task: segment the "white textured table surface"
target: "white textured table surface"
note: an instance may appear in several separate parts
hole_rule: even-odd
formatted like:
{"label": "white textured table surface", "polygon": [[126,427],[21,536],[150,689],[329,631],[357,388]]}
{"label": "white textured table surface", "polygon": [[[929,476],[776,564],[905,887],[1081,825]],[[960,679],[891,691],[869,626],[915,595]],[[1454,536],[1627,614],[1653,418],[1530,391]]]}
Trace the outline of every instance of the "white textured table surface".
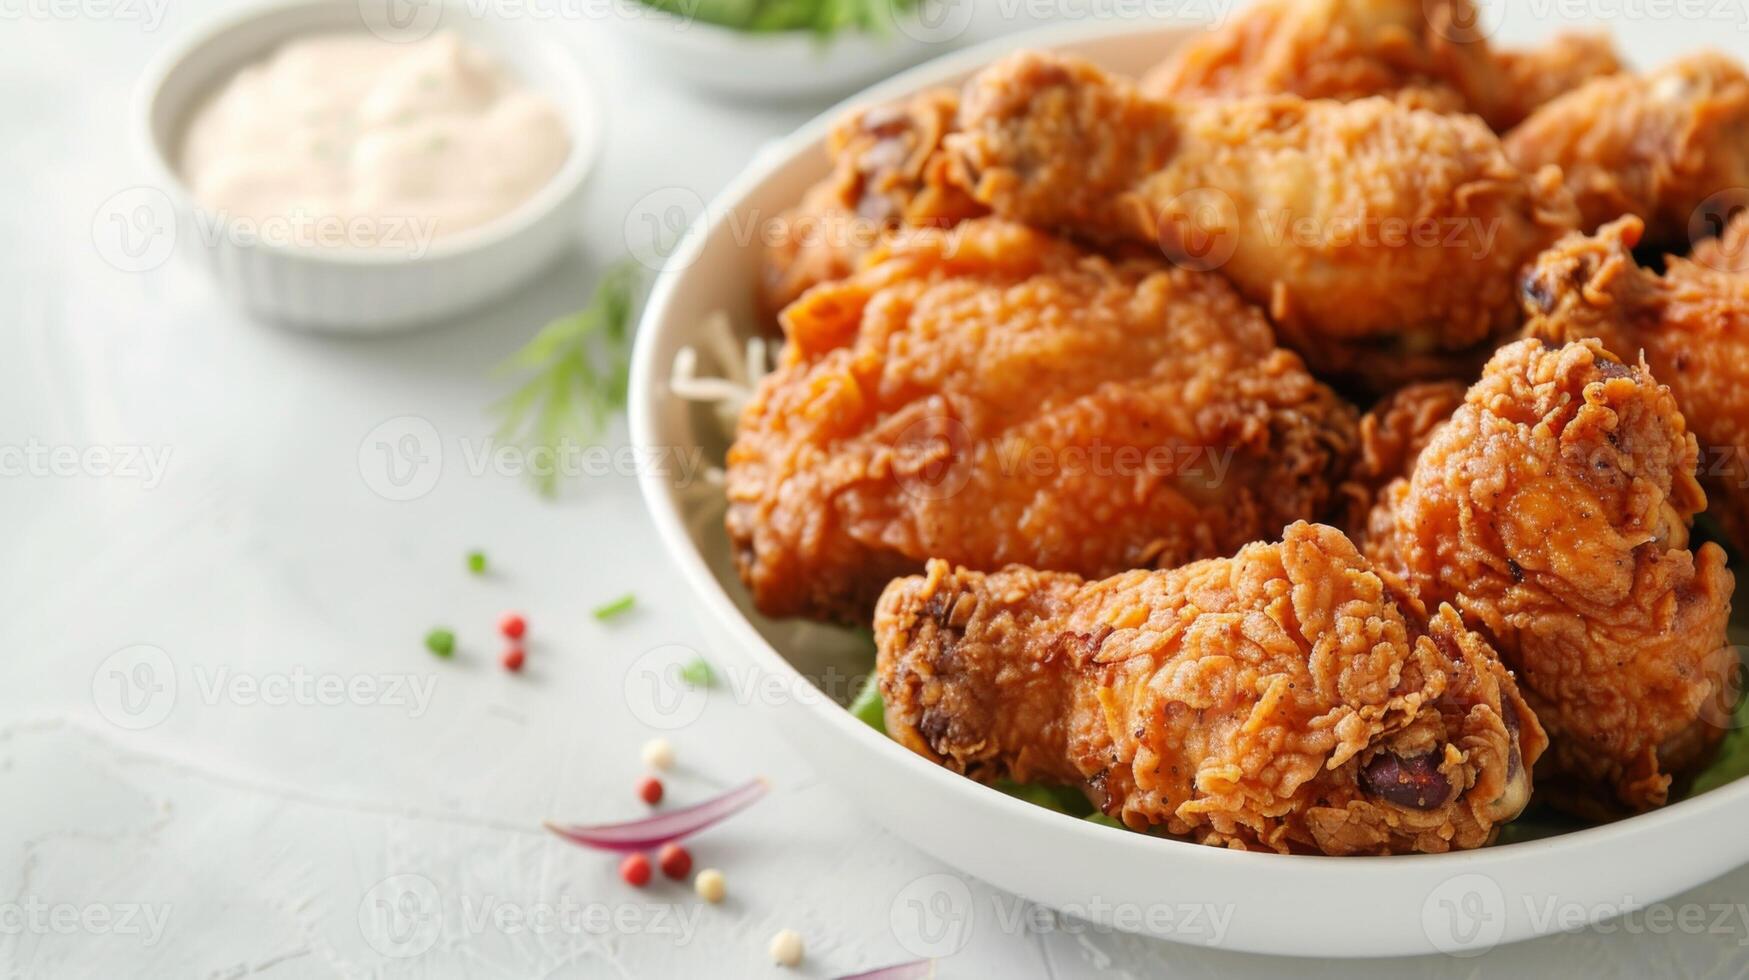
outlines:
{"label": "white textured table surface", "polygon": [[[179,261],[136,275],[106,265],[92,237],[107,200],[141,180],[128,137],[130,88],[146,60],[167,38],[223,5],[211,0],[21,0],[0,4],[0,475],[0,976],[44,977],[437,976],[685,977],[781,975],[765,958],[768,936],[790,926],[808,941],[804,976],[829,977],[913,958],[921,876],[952,873],[861,818],[768,733],[756,709],[719,694],[675,740],[683,766],[668,781],[672,799],[693,799],[757,772],[772,778],[772,797],[694,843],[699,862],[727,869],[731,900],[704,908],[676,885],[627,890],[609,857],[576,850],[539,831],[542,817],[600,821],[637,813],[638,747],[649,735],[621,694],[627,663],[659,644],[704,647],[700,625],[659,553],[630,477],[591,477],[558,502],[541,501],[515,476],[471,473],[465,453],[491,431],[483,408],[500,390],[486,370],[548,318],[579,306],[596,271],[627,248],[626,227],[648,194],[674,188],[708,198],[768,139],[784,134],[819,107],[776,109],[712,103],[636,71],[587,20],[558,20],[552,32],[594,61],[612,96],[608,141],[585,202],[581,251],[530,288],[476,317],[405,337],[355,342],[299,336],[253,324],[221,303],[194,267]],[[1463,959],[1300,964],[1147,941],[1043,916],[976,882],[943,977],[1244,976],[1286,971],[1306,976],[1745,974],[1749,957],[1749,870],[1671,900],[1672,911]],[[445,460],[429,494],[395,503],[372,491],[385,472],[360,446],[380,423],[407,415],[430,420]],[[1703,42],[1746,49],[1740,4],[1695,4],[1704,24],[1645,12],[1611,21],[1641,61]],[[529,668],[518,678],[498,669],[491,624],[505,608],[525,609],[532,623]],[[1555,4],[1531,4],[1506,25],[1507,38],[1546,34]],[[462,634],[453,663],[423,652],[423,630],[442,621]],[[116,676],[110,668],[142,643],[163,651],[157,671]],[[629,590],[640,598],[635,614],[604,626],[588,610]],[[495,571],[482,581],[463,572],[464,552],[487,549]],[[1634,11],[1636,5],[1584,3],[1578,13]]]}

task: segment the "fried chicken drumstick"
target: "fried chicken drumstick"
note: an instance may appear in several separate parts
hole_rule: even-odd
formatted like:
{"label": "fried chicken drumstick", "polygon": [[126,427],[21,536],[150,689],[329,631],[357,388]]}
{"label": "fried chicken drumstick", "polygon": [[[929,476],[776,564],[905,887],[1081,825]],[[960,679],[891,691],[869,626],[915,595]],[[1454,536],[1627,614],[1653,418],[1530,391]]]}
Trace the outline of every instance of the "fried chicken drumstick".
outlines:
{"label": "fried chicken drumstick", "polygon": [[1570,236],[1542,255],[1526,276],[1524,290],[1529,334],[1561,343],[1593,336],[1624,360],[1643,356],[1656,378],[1667,384],[1701,445],[1700,473],[1713,503],[1712,512],[1720,516],[1741,554],[1749,554],[1749,246],[1749,215],[1738,216],[1721,237],[1704,241],[1690,259],[1670,258],[1663,277],[1638,266],[1632,251],[1644,230],[1638,218],[1625,218],[1607,225],[1596,236]]}
{"label": "fried chicken drumstick", "polygon": [[1621,65],[1606,35],[1566,34],[1539,50],[1493,52],[1487,45],[1476,8],[1469,0],[1262,0],[1222,27],[1185,44],[1143,78],[1143,90],[1155,97],[1223,97],[1283,94],[1345,101],[1381,95],[1444,112],[1474,112],[1501,133],[1522,120],[1532,109],[1589,79],[1618,72]]}
{"label": "fried chicken drumstick", "polygon": [[1646,221],[1648,245],[1684,249],[1696,235],[1690,232],[1699,208],[1715,195],[1749,187],[1749,78],[1732,58],[1705,51],[1644,75],[1625,74],[1594,80],[1539,109],[1504,139],[1508,156],[1527,172],[1546,165],[1560,166],[1581,210],[1582,230],[1591,231],[1623,215],[1636,215]]}
{"label": "fried chicken drumstick", "polygon": [[1508,162],[1494,133],[1473,117],[1410,109],[1382,97],[1346,103],[1279,97],[1224,101],[1156,101],[1086,62],[1024,51],[996,63],[969,83],[961,105],[960,128],[945,143],[972,195],[1002,216],[1099,240],[1158,244],[1176,263],[1220,270],[1252,301],[1267,306],[1284,344],[1301,353],[1315,371],[1385,390],[1418,377],[1472,374],[1495,341],[1521,322],[1514,286],[1519,267],[1575,224],[1571,200],[1552,167],[1532,180]]}
{"label": "fried chicken drumstick", "polygon": [[1419,456],[1412,477],[1388,488],[1373,526],[1390,532],[1367,538],[1368,555],[1382,568],[1398,572],[1425,603],[1450,603],[1493,641],[1553,742],[1545,763],[1557,795],[1572,806],[1610,795],[1629,811],[1666,803],[1671,776],[1701,761],[1721,734],[1729,711],[1718,703],[1735,666],[1725,633],[1734,581],[1717,544],[1689,551],[1688,522],[1706,501],[1693,475],[1698,449],[1670,392],[1645,369],[1616,361],[1596,340],[1550,348],[1531,338],[1498,351],[1462,406]]}
{"label": "fried chicken drumstick", "polygon": [[1203,561],[1171,571],[1134,571],[1098,582],[1016,566],[985,575],[933,560],[923,576],[897,580],[885,591],[875,620],[887,731],[907,747],[949,768],[985,781],[1005,777],[1079,785],[1097,806],[1134,829],[1156,828],[1205,843],[1248,849],[1339,854],[1434,852],[1483,846],[1524,807],[1531,791],[1528,772],[1545,746],[1544,735],[1491,648],[1446,606],[1429,619],[1418,602],[1395,591],[1336,529],[1299,522],[1276,544],[1252,543],[1232,558]]}
{"label": "fried chicken drumstick", "polygon": [[889,241],[851,278],[814,288],[784,312],[785,354],[744,411],[727,462],[728,528],[740,572],[761,612],[866,623],[881,589],[895,576],[914,573],[932,556],[987,570],[1014,562],[1095,576],[1223,554],[1325,510],[1354,444],[1355,413],[1275,342],[1265,319],[1219,277],[1141,260],[1112,262],[1030,228],[979,218],[950,230],[922,229]]}

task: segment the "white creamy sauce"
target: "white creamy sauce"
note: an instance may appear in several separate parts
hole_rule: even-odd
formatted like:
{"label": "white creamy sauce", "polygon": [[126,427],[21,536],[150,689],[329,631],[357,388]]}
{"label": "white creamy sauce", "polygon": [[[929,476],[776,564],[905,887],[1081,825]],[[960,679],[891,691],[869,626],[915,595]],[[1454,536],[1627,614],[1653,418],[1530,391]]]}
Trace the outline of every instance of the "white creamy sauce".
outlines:
{"label": "white creamy sauce", "polygon": [[290,243],[351,247],[411,247],[486,224],[528,200],[559,171],[570,150],[570,138],[558,110],[545,98],[516,84],[491,57],[448,31],[415,43],[393,43],[368,34],[315,35],[288,43],[263,62],[242,69],[194,115],[180,150],[180,170],[198,203],[235,225],[251,225],[265,238],[278,234]]}

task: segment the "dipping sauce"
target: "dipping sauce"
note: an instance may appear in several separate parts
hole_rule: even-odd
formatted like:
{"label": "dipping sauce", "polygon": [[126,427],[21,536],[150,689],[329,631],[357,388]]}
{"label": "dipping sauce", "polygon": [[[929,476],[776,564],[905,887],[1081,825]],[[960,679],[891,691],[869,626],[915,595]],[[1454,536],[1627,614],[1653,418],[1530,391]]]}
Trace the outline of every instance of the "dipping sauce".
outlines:
{"label": "dipping sauce", "polygon": [[411,248],[491,222],[528,200],[558,172],[570,151],[570,136],[555,105],[513,81],[491,56],[447,31],[414,43],[394,43],[366,33],[315,35],[288,43],[263,62],[242,69],[195,114],[179,153],[180,170],[198,204],[266,240],[283,238],[287,244],[373,248]]}

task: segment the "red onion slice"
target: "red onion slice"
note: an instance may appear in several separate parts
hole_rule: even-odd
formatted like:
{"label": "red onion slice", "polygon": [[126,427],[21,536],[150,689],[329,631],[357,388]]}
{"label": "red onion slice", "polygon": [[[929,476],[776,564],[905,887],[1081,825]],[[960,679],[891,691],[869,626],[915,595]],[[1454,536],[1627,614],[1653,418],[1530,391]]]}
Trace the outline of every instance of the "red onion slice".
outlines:
{"label": "red onion slice", "polygon": [[934,976],[935,960],[920,960],[881,968],[866,972],[840,978],[838,980],[926,980]]}
{"label": "red onion slice", "polygon": [[762,777],[705,802],[634,821],[592,826],[560,825],[549,821],[543,824],[548,830],[574,843],[595,848],[624,852],[649,850],[690,835],[711,826],[751,804],[768,790],[768,785]]}

